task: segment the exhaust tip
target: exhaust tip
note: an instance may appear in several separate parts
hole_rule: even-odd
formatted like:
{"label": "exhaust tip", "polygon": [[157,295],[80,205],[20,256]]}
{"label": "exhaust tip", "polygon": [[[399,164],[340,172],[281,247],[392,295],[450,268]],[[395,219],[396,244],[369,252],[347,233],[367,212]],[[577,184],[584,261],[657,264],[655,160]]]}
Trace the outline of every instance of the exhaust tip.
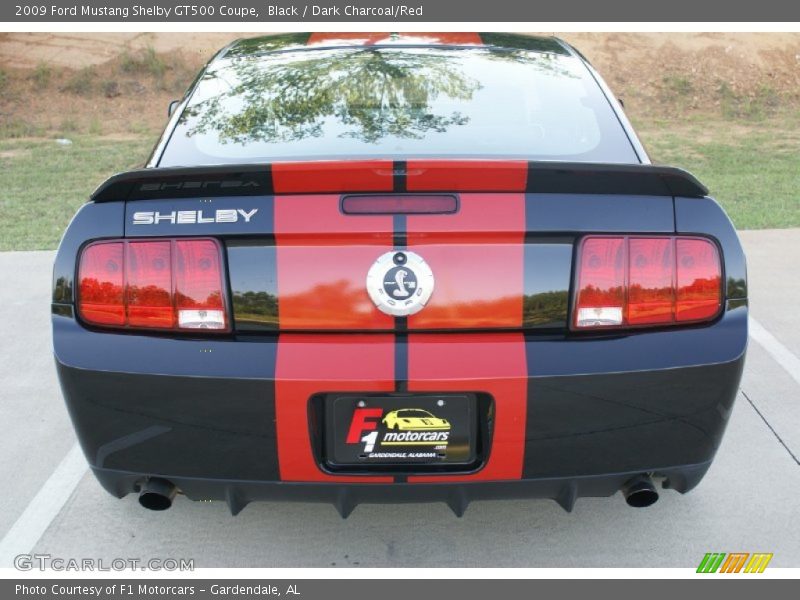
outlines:
{"label": "exhaust tip", "polygon": [[644,508],[652,505],[658,500],[659,496],[650,477],[646,475],[640,475],[630,480],[623,486],[622,491],[628,506],[636,508]]}
{"label": "exhaust tip", "polygon": [[177,491],[174,485],[168,481],[163,479],[154,478],[147,481],[142,487],[139,497],[139,502],[141,506],[149,510],[158,511],[164,511],[171,507]]}

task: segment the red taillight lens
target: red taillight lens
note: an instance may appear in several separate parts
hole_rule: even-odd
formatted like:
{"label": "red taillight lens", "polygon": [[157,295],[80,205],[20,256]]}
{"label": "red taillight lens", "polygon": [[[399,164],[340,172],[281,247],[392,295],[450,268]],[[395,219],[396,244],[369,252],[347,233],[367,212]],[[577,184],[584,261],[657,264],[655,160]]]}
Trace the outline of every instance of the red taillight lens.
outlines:
{"label": "red taillight lens", "polygon": [[226,324],[222,288],[220,254],[216,243],[210,240],[176,242],[176,307],[179,327],[183,329],[226,329]]}
{"label": "red taillight lens", "polygon": [[131,242],[127,244],[126,269],[127,283],[126,288],[128,325],[132,327],[159,328],[168,329],[174,327],[172,292],[172,265],[170,240],[157,242]]}
{"label": "red taillight lens", "polygon": [[185,330],[208,329],[226,331],[228,326],[224,302],[221,251],[217,242],[209,239],[194,240],[122,241],[94,243],[84,250],[80,260],[78,306],[79,314],[86,322],[97,325],[164,330]]}
{"label": "red taillight lens", "polygon": [[677,297],[676,320],[682,322],[709,319],[716,315],[721,305],[721,277],[719,257],[716,247],[708,241],[699,239],[678,239],[677,244]]}
{"label": "red taillight lens", "polygon": [[119,242],[112,243],[100,243],[90,246],[83,252],[79,272],[79,314],[86,321],[101,325],[124,326],[126,319],[123,295],[124,277],[123,244]]}
{"label": "red taillight lens", "polygon": [[616,325],[622,322],[625,298],[625,268],[626,262],[624,238],[589,238],[584,241],[580,261],[580,284],[578,297],[577,316],[578,324],[590,322],[596,325]]}
{"label": "red taillight lens", "polygon": [[579,254],[574,327],[581,329],[594,328],[651,326],[710,320],[717,315],[721,307],[722,291],[721,263],[716,246],[709,240],[697,238],[663,237],[589,237],[584,239]]}
{"label": "red taillight lens", "polygon": [[629,267],[627,317],[627,321],[630,325],[668,323],[672,321],[674,296],[673,287],[673,274],[674,264],[673,243],[672,239],[644,238],[632,238],[628,240],[629,256],[628,263]]}

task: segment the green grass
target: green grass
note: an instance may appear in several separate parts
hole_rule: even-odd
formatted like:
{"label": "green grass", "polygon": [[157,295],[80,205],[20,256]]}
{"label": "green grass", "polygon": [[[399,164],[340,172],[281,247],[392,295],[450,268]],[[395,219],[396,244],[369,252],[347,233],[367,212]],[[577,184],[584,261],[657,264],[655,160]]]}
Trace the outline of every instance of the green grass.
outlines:
{"label": "green grass", "polygon": [[44,134],[44,128],[40,126],[31,123],[23,119],[12,117],[11,118],[0,120],[0,141],[9,138],[20,138],[40,136]]}
{"label": "green grass", "polygon": [[154,77],[160,78],[164,76],[168,66],[164,59],[153,48],[149,46],[136,52],[125,50],[120,56],[120,67],[124,73],[149,74]]}
{"label": "green grass", "polygon": [[63,90],[74,95],[87,96],[93,91],[96,78],[95,70],[91,67],[86,67],[75,72],[71,75],[65,84]]}
{"label": "green grass", "polygon": [[665,88],[672,94],[683,96],[689,95],[695,90],[691,79],[684,76],[671,74],[673,75],[666,75],[662,78],[662,82]]}
{"label": "green grass", "polygon": [[52,249],[56,247],[65,228],[76,211],[86,200],[95,187],[113,173],[139,166],[144,162],[153,142],[151,135],[122,140],[89,136],[74,136],[72,145],[62,147],[52,139],[0,139],[0,251],[17,250]]}
{"label": "green grass", "polygon": [[654,161],[684,168],[693,173],[709,188],[711,194],[725,209],[738,229],[750,229],[800,227],[800,136],[797,122],[777,120],[745,123],[699,121],[687,124],[661,123],[640,124],[638,130]]}
{"label": "green grass", "polygon": [[119,58],[119,75],[123,80],[126,76],[151,77],[156,89],[177,92],[185,91],[187,84],[191,81],[195,71],[188,66],[180,53],[162,54],[157,53],[151,46],[133,51],[129,49],[123,51]]}
{"label": "green grass", "polygon": [[44,90],[49,86],[53,71],[52,67],[48,64],[44,62],[40,62],[36,67],[30,77],[34,83],[36,89],[40,91]]}

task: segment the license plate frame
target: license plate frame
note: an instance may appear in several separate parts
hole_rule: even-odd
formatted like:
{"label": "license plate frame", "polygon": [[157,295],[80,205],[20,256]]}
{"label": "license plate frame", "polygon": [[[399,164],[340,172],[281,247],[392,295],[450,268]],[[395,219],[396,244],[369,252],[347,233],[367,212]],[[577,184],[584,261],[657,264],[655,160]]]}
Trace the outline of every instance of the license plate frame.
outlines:
{"label": "license plate frame", "polygon": [[462,471],[474,469],[479,461],[479,400],[475,393],[349,394],[329,395],[324,405],[324,461],[327,468],[334,470],[399,471]]}

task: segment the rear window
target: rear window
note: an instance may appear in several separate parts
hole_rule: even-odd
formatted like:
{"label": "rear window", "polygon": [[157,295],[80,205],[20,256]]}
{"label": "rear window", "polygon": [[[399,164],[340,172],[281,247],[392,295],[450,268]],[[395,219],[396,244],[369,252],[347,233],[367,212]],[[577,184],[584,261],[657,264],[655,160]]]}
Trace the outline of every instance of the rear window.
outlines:
{"label": "rear window", "polygon": [[405,48],[375,47],[298,51],[228,58],[215,62],[203,75],[160,158],[159,166],[168,166],[346,158],[465,158],[479,157],[629,163],[639,162],[631,144],[602,91],[585,66],[573,56],[549,52],[479,48]]}

